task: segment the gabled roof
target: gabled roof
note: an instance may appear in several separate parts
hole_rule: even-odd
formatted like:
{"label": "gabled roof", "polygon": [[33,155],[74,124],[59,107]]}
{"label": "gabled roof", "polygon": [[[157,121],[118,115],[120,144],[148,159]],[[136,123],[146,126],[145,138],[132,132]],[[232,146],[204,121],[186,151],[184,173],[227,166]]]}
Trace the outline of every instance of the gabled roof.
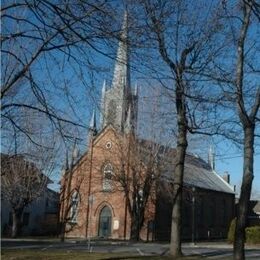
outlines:
{"label": "gabled roof", "polygon": [[[93,142],[94,146],[98,143],[101,138],[109,131],[113,131],[116,134],[122,136],[122,134],[117,132],[115,128],[114,128],[112,124],[107,124],[106,126],[93,137]],[[70,170],[74,171],[78,167],[80,166],[82,162],[84,162],[87,157],[90,150],[90,148],[88,148],[79,158],[75,159],[75,161],[71,167],[71,169],[66,169],[65,174],[67,174]]]}
{"label": "gabled roof", "polygon": [[[201,158],[195,156],[191,154],[186,154],[185,160],[184,179],[184,184],[188,186],[192,186],[205,189],[233,194],[235,193],[232,186],[230,185],[220,176],[213,170],[211,169],[210,165]],[[159,160],[164,164],[162,167],[162,178],[170,181],[172,178],[172,174],[175,164],[176,148],[167,147],[162,145],[158,148],[159,154],[158,152]],[[160,145],[151,141],[143,140],[141,139],[137,141],[144,147],[144,150],[148,149],[147,153],[154,145],[160,146]]]}
{"label": "gabled roof", "polygon": [[[234,191],[231,185],[230,185],[224,180],[216,172],[211,170],[210,167],[203,167],[202,164],[197,164],[190,163],[189,158],[185,164],[184,177],[184,183],[187,185],[210,190],[234,194]],[[197,158],[193,158],[193,160],[197,163]],[[201,159],[199,158],[199,160],[203,160]]]}
{"label": "gabled roof", "polygon": [[106,133],[106,132],[111,131],[112,131],[116,134],[114,135],[121,136],[122,138],[122,133],[118,132],[114,127],[112,124],[108,123],[102,130],[98,132],[96,136],[95,136],[93,141],[95,145]]}
{"label": "gabled roof", "polygon": [[38,178],[39,181],[43,181],[47,184],[45,185],[51,184],[54,182],[47,176],[41,172],[42,171],[38,169],[36,164],[35,163],[31,161],[22,154],[6,154],[2,153],[0,154],[1,160],[1,175],[5,175],[5,171],[8,171],[6,172],[10,173],[10,165],[15,165],[16,163],[17,171],[19,166],[24,168],[23,169],[23,170],[27,168],[28,167],[30,167],[31,176],[33,176],[33,175]]}
{"label": "gabled roof", "polygon": [[250,200],[249,207],[249,216],[260,215],[260,201],[258,200]]}

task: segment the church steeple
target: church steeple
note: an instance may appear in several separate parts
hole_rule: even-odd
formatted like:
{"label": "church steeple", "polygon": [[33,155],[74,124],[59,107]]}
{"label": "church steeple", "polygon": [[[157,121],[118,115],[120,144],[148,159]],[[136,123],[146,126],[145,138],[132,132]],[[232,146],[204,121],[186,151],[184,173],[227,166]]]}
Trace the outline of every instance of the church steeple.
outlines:
{"label": "church steeple", "polygon": [[93,112],[90,122],[89,127],[88,141],[90,144],[90,141],[97,133],[96,116],[96,113],[94,109]]}
{"label": "church steeple", "polygon": [[124,15],[124,18],[121,30],[118,49],[116,59],[112,84],[112,88],[126,88],[126,89],[130,88],[130,76],[129,63],[128,40],[128,17],[127,10]]}
{"label": "church steeple", "polygon": [[131,104],[128,109],[126,120],[125,125],[124,132],[127,133],[127,134],[132,132],[133,128],[131,117],[132,117],[131,110]]}
{"label": "church steeple", "polygon": [[137,104],[135,95],[131,93],[130,76],[129,55],[128,32],[128,16],[127,12],[125,12],[121,30],[119,38],[119,43],[115,63],[112,83],[111,88],[106,89],[103,84],[101,107],[101,129],[110,124],[117,130],[121,132],[125,132],[128,112],[130,109],[132,115],[130,118],[132,126],[136,120],[134,115],[137,115]]}
{"label": "church steeple", "polygon": [[104,118],[105,102],[106,86],[106,80],[104,80],[102,90],[101,102],[100,117],[100,126],[102,127],[104,122]]}

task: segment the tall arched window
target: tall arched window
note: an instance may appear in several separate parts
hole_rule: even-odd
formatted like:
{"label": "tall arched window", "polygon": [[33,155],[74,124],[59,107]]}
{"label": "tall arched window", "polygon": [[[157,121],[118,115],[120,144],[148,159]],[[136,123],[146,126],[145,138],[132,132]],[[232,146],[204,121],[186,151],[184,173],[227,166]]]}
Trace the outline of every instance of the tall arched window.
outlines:
{"label": "tall arched window", "polygon": [[70,221],[74,223],[78,222],[77,221],[78,210],[79,202],[79,194],[76,190],[72,195],[71,197],[70,214]]}
{"label": "tall arched window", "polygon": [[111,232],[112,214],[110,208],[107,206],[106,206],[101,210],[99,218],[99,227],[98,234],[100,237],[104,237],[106,238],[110,236],[111,236]]}
{"label": "tall arched window", "polygon": [[112,187],[112,182],[113,168],[111,164],[109,163],[105,165],[103,169],[103,190],[106,191],[111,191]]}

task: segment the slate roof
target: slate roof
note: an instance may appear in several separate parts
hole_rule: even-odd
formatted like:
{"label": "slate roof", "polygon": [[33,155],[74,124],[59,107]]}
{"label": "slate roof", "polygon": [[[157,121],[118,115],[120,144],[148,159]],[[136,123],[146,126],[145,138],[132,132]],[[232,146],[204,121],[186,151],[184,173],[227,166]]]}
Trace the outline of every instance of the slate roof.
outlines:
{"label": "slate roof", "polygon": [[193,186],[210,190],[234,194],[234,191],[232,186],[228,184],[225,180],[214,171],[213,171],[207,163],[200,158],[197,158],[191,155],[187,155],[187,162],[185,163],[184,178],[184,182],[186,185]]}
{"label": "slate roof", "polygon": [[[235,194],[233,187],[229,184],[219,175],[215,171],[211,169],[210,165],[201,158],[188,153],[185,158],[184,183],[185,185],[190,186],[194,186],[200,188],[221,192],[229,193],[231,194]],[[170,181],[172,175],[172,171],[174,168],[174,158],[176,155],[176,149],[168,147],[162,146],[159,149],[159,156],[160,160],[164,165],[162,168],[163,173],[162,174],[162,178]],[[150,141],[143,140],[139,140],[139,142],[144,148],[144,150],[151,147],[156,145],[160,145]],[[160,155],[160,150],[162,151]]]}
{"label": "slate roof", "polygon": [[[228,193],[235,194],[233,187],[224,180],[223,180],[221,176],[217,174],[214,170],[212,170],[208,163],[203,160],[192,155],[187,154],[185,159],[184,172],[184,177],[183,181],[186,186],[191,186],[200,188],[210,190]],[[163,170],[162,178],[170,181],[172,178],[172,172],[174,168],[174,157],[176,153],[175,149],[171,149],[171,150],[168,154],[165,159],[166,163],[165,170]]]}

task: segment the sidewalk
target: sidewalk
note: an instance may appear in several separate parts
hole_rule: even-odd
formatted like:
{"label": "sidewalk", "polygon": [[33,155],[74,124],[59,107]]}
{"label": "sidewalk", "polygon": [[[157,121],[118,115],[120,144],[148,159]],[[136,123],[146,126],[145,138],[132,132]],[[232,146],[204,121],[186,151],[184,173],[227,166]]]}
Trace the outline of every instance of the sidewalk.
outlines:
{"label": "sidewalk", "polygon": [[[140,246],[144,244],[150,247],[151,246],[152,247],[156,245],[160,245],[165,248],[169,247],[169,243],[167,242],[137,242],[125,240],[106,240],[94,239],[90,239],[90,241],[84,238],[69,238],[65,239],[64,244],[70,244],[68,243],[77,244],[86,244],[90,242],[92,246],[104,246],[108,245],[114,246],[112,245],[123,246]],[[204,242],[188,243],[186,242],[182,243],[182,247],[185,248],[210,248],[221,249],[219,248],[226,249],[232,249],[233,245],[227,242],[222,241],[218,242],[214,241],[216,242]],[[58,243],[62,243],[59,238],[45,238],[47,237],[39,238],[41,237],[33,238],[26,237],[24,238],[1,238],[1,242],[41,242]],[[247,249],[260,249],[260,245],[249,245],[245,245],[246,250]]]}
{"label": "sidewalk", "polygon": [[[198,242],[194,244],[192,243],[182,243],[182,247],[186,247],[203,248],[213,248],[217,249],[221,248],[226,249],[231,249],[233,248],[233,244],[227,243],[229,242],[225,242],[221,241],[223,242]],[[245,244],[245,249],[260,249],[260,245]]]}

